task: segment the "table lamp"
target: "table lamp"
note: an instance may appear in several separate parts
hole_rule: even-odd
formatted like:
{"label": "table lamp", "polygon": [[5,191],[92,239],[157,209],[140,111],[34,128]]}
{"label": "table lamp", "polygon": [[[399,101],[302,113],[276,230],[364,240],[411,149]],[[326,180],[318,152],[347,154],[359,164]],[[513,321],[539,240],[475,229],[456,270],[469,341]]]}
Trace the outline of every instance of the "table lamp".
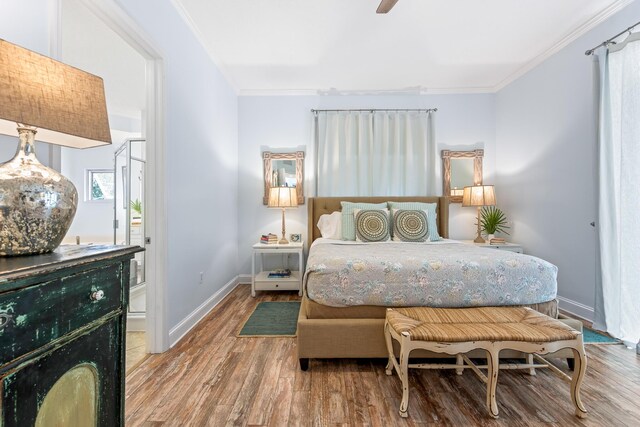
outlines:
{"label": "table lamp", "polygon": [[297,198],[297,192],[295,187],[271,187],[269,193],[268,207],[273,208],[282,208],[282,237],[278,243],[281,244],[287,244],[290,242],[286,239],[285,228],[285,208],[298,207]]}
{"label": "table lamp", "polygon": [[0,165],[0,256],[12,256],[44,253],[52,251],[60,244],[70,226],[76,211],[78,195],[73,183],[58,172],[41,164],[35,155],[35,137],[37,132],[39,141],[75,148],[87,148],[111,143],[111,139],[103,83],[101,78],[0,39],[0,133],[12,136],[18,134],[20,143],[13,159]]}
{"label": "table lamp", "polygon": [[476,185],[464,187],[463,193],[462,206],[465,207],[477,207],[477,236],[474,242],[477,243],[485,243],[485,241],[481,235],[481,225],[480,221],[481,217],[481,210],[483,206],[494,206],[496,202],[494,187],[493,185]]}

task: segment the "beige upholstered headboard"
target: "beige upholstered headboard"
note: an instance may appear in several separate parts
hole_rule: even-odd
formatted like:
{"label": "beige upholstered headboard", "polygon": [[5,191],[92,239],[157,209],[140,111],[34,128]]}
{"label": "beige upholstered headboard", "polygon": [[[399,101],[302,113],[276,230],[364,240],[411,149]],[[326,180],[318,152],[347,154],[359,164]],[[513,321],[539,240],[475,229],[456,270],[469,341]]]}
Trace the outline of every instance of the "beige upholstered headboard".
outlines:
{"label": "beige upholstered headboard", "polygon": [[325,214],[329,214],[336,211],[341,211],[341,201],[372,203],[379,203],[388,201],[437,203],[438,231],[442,237],[448,238],[449,214],[449,198],[445,197],[400,197],[382,196],[380,197],[310,197],[307,199],[308,205],[308,245],[310,246],[313,241],[321,236],[317,223],[321,215]]}

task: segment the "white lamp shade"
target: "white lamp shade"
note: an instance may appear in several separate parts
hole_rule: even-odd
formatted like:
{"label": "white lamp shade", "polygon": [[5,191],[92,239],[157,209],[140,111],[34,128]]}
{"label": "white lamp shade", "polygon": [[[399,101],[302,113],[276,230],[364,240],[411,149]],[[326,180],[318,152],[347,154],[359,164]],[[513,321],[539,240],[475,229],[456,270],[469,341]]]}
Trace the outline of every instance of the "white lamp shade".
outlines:
{"label": "white lamp shade", "polygon": [[493,185],[479,185],[477,186],[470,186],[464,187],[462,203],[462,206],[466,207],[479,206],[492,206],[496,204],[495,190]]}
{"label": "white lamp shade", "polygon": [[38,128],[37,140],[49,143],[77,148],[87,148],[111,143],[111,139],[104,90],[103,80],[99,77],[0,39],[0,133],[13,136],[17,134],[16,123]]}
{"label": "white lamp shade", "polygon": [[297,196],[297,192],[295,187],[271,187],[269,193],[268,207],[279,208],[298,207]]}

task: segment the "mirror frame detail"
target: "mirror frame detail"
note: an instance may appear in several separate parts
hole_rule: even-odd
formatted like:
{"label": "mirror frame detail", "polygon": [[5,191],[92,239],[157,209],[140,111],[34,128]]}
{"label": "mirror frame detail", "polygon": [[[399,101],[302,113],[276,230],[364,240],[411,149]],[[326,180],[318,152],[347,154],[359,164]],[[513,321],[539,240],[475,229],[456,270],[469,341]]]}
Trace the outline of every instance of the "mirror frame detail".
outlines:
{"label": "mirror frame detail", "polygon": [[451,191],[451,158],[473,158],[474,162],[474,180],[473,185],[482,185],[483,179],[483,161],[484,149],[475,149],[477,150],[463,151],[442,150],[441,155],[443,162],[443,195],[450,197],[450,203],[462,203],[462,195],[453,195]]}
{"label": "mirror frame detail", "polygon": [[264,178],[264,189],[263,204],[267,206],[268,202],[269,189],[272,185],[272,160],[296,160],[296,186],[298,201],[299,205],[304,204],[304,151],[298,151],[290,153],[275,153],[268,151],[263,152]]}

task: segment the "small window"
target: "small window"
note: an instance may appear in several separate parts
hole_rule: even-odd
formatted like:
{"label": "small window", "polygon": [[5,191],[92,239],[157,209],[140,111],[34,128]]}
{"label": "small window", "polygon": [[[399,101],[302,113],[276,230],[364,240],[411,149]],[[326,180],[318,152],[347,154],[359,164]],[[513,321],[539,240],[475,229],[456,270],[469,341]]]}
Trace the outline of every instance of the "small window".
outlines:
{"label": "small window", "polygon": [[99,201],[114,200],[114,171],[109,169],[89,169],[86,171],[85,198],[86,201]]}

